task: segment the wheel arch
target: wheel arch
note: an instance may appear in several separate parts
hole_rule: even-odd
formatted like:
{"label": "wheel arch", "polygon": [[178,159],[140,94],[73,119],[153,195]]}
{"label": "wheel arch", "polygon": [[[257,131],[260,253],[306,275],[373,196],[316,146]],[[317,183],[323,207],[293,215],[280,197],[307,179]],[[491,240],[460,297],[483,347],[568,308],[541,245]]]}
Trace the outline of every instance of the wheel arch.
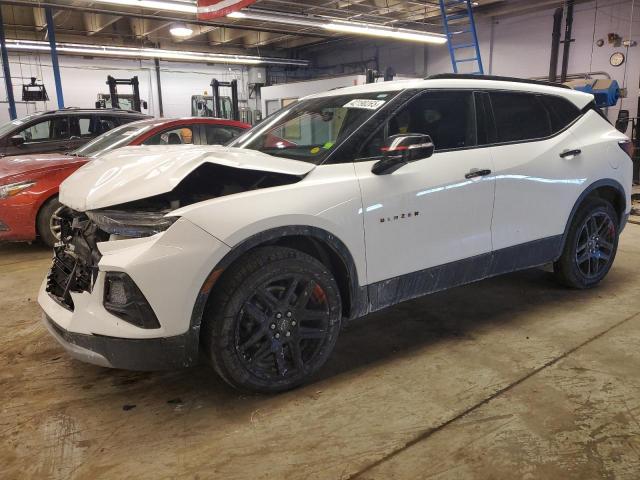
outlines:
{"label": "wheel arch", "polygon": [[558,256],[562,253],[571,225],[576,214],[579,209],[588,199],[595,198],[601,198],[607,200],[611,203],[618,214],[619,218],[619,226],[623,227],[625,220],[625,213],[627,206],[626,196],[624,188],[617,180],[611,179],[601,179],[591,184],[586,188],[582,192],[576,201],[571,211],[564,229],[560,251]]}
{"label": "wheel arch", "polygon": [[38,228],[38,220],[42,210],[49,202],[55,199],[59,196],[59,192],[58,187],[54,189],[50,189],[46,194],[40,196],[40,197],[33,207],[33,226],[36,236],[39,235]]}
{"label": "wheel arch", "polygon": [[297,249],[314,257],[331,270],[338,284],[343,304],[343,314],[345,318],[352,319],[364,315],[368,304],[367,289],[360,286],[356,267],[353,257],[344,243],[333,234],[319,227],[303,225],[293,225],[270,229],[251,236],[232,248],[218,263],[212,270],[204,282],[199,292],[194,306],[190,323],[191,332],[199,330],[210,295],[217,282],[223,277],[225,272],[229,267],[246,254],[256,248],[264,246],[284,246]]}

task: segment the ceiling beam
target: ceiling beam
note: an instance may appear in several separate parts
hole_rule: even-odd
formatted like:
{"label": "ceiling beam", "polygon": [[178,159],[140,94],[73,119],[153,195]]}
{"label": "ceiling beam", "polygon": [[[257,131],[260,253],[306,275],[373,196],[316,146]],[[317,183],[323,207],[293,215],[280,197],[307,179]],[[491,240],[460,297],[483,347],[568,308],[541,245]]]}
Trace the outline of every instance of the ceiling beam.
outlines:
{"label": "ceiling beam", "polygon": [[[45,11],[44,8],[33,8],[33,12],[34,24],[35,30],[39,32],[46,30],[47,27]],[[56,19],[56,17],[60,15],[61,11],[53,11],[53,18]]]}
{"label": "ceiling beam", "polygon": [[171,22],[159,21],[137,18],[130,18],[130,25],[131,31],[133,35],[136,39],[142,39],[147,37],[151,34],[159,30],[167,27],[171,25]]}
{"label": "ceiling beam", "polygon": [[183,37],[172,36],[173,43],[181,43],[185,41],[191,40],[197,37],[208,33],[216,30],[221,27],[211,25],[205,26],[188,24],[186,25],[194,31],[189,36]]}
{"label": "ceiling beam", "polygon": [[250,32],[235,28],[218,28],[218,29],[211,31],[207,34],[208,38],[209,45],[218,45],[230,43],[234,41],[242,38],[249,34]]}
{"label": "ceiling beam", "polygon": [[98,14],[89,12],[85,12],[83,15],[83,19],[86,31],[89,36],[95,35],[122,18],[121,16],[116,15],[112,15]]}
{"label": "ceiling beam", "polygon": [[[56,3],[56,0],[38,0],[38,4],[42,7],[50,7],[57,11],[76,11],[96,13],[111,15],[117,15],[129,18],[133,18],[153,20],[162,20],[170,23],[175,22],[187,22],[191,24],[216,26],[223,27],[233,27],[233,23],[226,19],[217,22],[211,21],[195,20],[191,17],[181,16],[178,14],[172,15],[150,14],[142,13],[139,11],[127,11],[123,10],[98,8],[85,5],[81,6],[70,4]],[[244,30],[251,30],[285,34],[292,33],[276,26],[268,26],[238,25],[234,28],[241,28]],[[33,4],[34,0],[1,0],[3,4],[33,8]],[[332,35],[322,35],[312,34],[305,32],[296,32],[296,35],[303,36],[325,37],[328,38]]]}
{"label": "ceiling beam", "polygon": [[[564,1],[560,0],[539,0],[535,2],[531,2],[527,0],[518,0],[514,1],[496,3],[496,5],[491,5],[483,8],[482,12],[485,16],[494,17],[501,17],[518,15],[522,15],[535,12],[564,6]],[[581,4],[581,0],[575,2]]]}

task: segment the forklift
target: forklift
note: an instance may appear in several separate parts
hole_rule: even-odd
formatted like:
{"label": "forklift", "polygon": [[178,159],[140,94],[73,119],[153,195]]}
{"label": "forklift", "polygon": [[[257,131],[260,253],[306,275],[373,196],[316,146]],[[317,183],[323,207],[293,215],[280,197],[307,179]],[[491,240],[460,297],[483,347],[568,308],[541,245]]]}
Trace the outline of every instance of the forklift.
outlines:
{"label": "forklift", "polygon": [[[139,81],[137,76],[127,79],[118,79],[108,75],[106,84],[109,86],[109,94],[98,94],[98,99],[95,104],[96,108],[109,108],[131,110],[141,112],[143,107],[146,110],[148,106],[146,101],[140,100],[139,89]],[[133,90],[133,94],[119,94],[117,90],[117,85],[127,85],[131,86]]]}
{"label": "forklift", "polygon": [[[212,96],[200,95],[193,95],[191,99],[191,107],[192,115],[198,117],[210,117],[236,120],[240,120],[240,112],[239,108],[237,80],[234,79],[229,82],[221,82],[214,78],[211,82]],[[231,96],[220,96],[220,87],[231,87]]]}

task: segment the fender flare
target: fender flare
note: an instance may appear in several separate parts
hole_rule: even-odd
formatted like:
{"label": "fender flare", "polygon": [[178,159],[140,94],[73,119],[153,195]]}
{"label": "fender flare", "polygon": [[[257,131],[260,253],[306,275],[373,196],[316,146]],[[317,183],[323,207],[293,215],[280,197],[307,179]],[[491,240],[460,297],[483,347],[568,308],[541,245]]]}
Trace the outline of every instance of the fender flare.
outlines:
{"label": "fender flare", "polygon": [[568,236],[571,225],[578,210],[586,198],[595,190],[602,187],[612,187],[621,195],[624,201],[624,207],[619,220],[621,228],[624,226],[624,219],[626,208],[626,194],[622,185],[616,180],[608,178],[595,181],[583,190],[576,201],[569,215],[563,234],[559,252],[556,260],[558,259],[564,250],[566,240]]}
{"label": "fender flare", "polygon": [[367,286],[359,286],[357,270],[352,255],[344,243],[332,233],[317,227],[305,225],[291,225],[269,229],[250,236],[232,248],[215,266],[204,282],[199,292],[192,312],[189,331],[199,337],[199,331],[207,302],[214,285],[225,269],[247,252],[252,249],[268,242],[290,236],[305,236],[319,241],[331,248],[333,252],[343,263],[348,275],[348,283],[351,300],[350,319],[356,318],[364,314],[368,304]]}

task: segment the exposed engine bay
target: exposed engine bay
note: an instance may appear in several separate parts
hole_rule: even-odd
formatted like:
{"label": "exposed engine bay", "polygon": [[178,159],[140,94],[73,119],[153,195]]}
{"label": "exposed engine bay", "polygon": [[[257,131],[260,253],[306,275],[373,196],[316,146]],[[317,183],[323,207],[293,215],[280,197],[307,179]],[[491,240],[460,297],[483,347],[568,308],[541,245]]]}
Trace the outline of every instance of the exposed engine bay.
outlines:
{"label": "exposed engine bay", "polygon": [[295,183],[301,180],[300,176],[254,170],[240,169],[212,163],[205,163],[196,168],[177,185],[172,191],[144,199],[112,207],[116,209],[123,208],[145,210],[174,210],[181,207],[206,200],[249,191]]}
{"label": "exposed engine bay", "polygon": [[165,230],[177,219],[174,217],[165,217],[168,213],[181,207],[211,199],[243,192],[295,183],[303,177],[294,175],[234,168],[216,164],[207,163],[199,166],[179,183],[172,191],[106,208],[87,211],[88,217],[107,233],[128,237],[148,236]]}

